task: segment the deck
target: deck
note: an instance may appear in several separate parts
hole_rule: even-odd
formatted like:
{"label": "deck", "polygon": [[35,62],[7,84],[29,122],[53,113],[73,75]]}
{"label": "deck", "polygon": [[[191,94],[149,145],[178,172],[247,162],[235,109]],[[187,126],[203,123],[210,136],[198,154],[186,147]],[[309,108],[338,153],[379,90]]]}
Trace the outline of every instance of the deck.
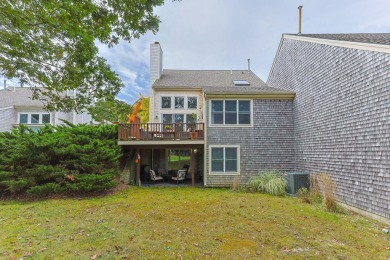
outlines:
{"label": "deck", "polygon": [[136,124],[118,124],[118,144],[141,143],[152,143],[161,142],[161,144],[165,143],[180,142],[186,142],[203,143],[204,139],[204,123],[176,123],[172,124],[154,123],[140,123]]}

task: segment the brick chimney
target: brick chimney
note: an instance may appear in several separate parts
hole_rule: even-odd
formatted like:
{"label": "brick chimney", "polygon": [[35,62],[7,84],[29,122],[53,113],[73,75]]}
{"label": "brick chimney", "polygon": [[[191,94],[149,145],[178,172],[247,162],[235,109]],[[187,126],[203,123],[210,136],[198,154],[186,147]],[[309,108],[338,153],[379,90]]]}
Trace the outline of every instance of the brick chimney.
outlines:
{"label": "brick chimney", "polygon": [[[152,87],[155,81],[161,77],[163,69],[163,52],[159,42],[155,42],[151,44],[150,45],[150,105],[154,104],[155,103],[154,96],[154,92]],[[149,122],[151,123],[155,122],[159,122],[159,120],[155,118],[155,113],[153,107],[153,106],[150,107],[149,116]]]}

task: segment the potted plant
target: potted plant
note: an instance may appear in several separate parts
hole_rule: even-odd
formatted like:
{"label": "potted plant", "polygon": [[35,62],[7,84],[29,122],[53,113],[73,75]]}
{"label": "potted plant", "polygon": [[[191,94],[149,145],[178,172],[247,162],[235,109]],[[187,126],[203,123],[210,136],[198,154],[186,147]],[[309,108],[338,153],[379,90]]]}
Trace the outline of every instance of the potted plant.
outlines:
{"label": "potted plant", "polygon": [[194,140],[198,139],[198,132],[196,130],[196,117],[197,117],[195,113],[192,113],[192,117],[191,122],[188,127],[189,127],[190,133],[190,137],[193,141]]}

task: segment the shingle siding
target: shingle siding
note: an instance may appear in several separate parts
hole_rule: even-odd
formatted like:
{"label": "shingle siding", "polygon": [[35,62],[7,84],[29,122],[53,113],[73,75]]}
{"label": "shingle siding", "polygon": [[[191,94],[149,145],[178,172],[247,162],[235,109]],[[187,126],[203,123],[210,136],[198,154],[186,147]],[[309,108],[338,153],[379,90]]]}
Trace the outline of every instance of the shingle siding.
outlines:
{"label": "shingle siding", "polygon": [[12,129],[12,124],[15,123],[15,116],[14,109],[13,107],[9,107],[7,108],[0,108],[0,132],[4,132],[9,131]]}
{"label": "shingle siding", "polygon": [[[242,183],[246,182],[250,176],[255,175],[262,171],[273,170],[290,171],[294,169],[294,148],[293,115],[293,104],[292,100],[253,100],[253,127],[207,127],[207,147],[205,147],[206,158],[210,157],[210,145],[240,145],[240,178]],[[232,184],[236,176],[232,175],[228,176],[207,174],[206,179],[207,181],[206,186],[224,186]],[[206,172],[209,173],[210,169],[209,160],[206,160]]]}
{"label": "shingle siding", "polygon": [[296,95],[294,103],[294,123],[296,159],[296,170],[313,173],[324,172],[330,174],[337,183],[337,194],[339,199],[348,204],[385,217],[390,218],[390,54],[332,46],[294,40],[284,39],[267,83],[271,86],[295,91]]}

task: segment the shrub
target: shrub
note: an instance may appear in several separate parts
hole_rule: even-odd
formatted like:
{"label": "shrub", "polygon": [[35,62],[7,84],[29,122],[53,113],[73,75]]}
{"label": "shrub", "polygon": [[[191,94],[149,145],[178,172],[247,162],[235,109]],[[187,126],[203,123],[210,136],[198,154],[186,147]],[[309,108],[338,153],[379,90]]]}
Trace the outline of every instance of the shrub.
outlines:
{"label": "shrub", "polygon": [[311,204],[312,202],[310,198],[310,194],[309,190],[305,187],[303,187],[299,189],[296,194],[299,199],[304,202],[307,203]]}
{"label": "shrub", "polygon": [[323,194],[323,203],[325,207],[328,211],[335,212],[340,212],[342,211],[340,207],[338,205],[335,197],[336,185],[328,175],[324,173],[320,173],[322,174],[319,174],[319,180],[321,185],[321,189]]}
{"label": "shrub", "polygon": [[0,171],[0,181],[4,181],[12,179],[13,173],[14,172]]}
{"label": "shrub", "polygon": [[309,198],[312,204],[313,203],[321,203],[322,201],[322,196],[320,191],[320,187],[319,183],[318,178],[315,174],[310,174],[310,183]]}
{"label": "shrub", "polygon": [[75,174],[75,179],[74,183],[67,183],[65,188],[69,191],[74,192],[78,192],[83,193],[97,191],[103,191],[111,188],[115,186],[117,184],[116,183],[113,179],[113,174],[109,172],[106,173],[101,175],[92,174],[76,175]]}
{"label": "shrub", "polygon": [[42,194],[65,192],[69,190],[80,192],[98,191],[113,187],[115,183],[113,179],[119,171],[119,159],[122,155],[121,148],[116,144],[117,126],[111,125],[102,125],[98,126],[66,124],[62,126],[46,126],[37,133],[30,131],[24,126],[17,128],[10,132],[0,134],[0,143],[1,147],[0,158],[0,193],[5,194],[26,192],[37,195]]}
{"label": "shrub", "polygon": [[232,190],[236,192],[239,191],[240,187],[240,179],[237,175],[234,179],[233,183],[232,184]]}
{"label": "shrub", "polygon": [[6,187],[5,190],[7,190],[11,193],[13,194],[18,193],[23,190],[28,186],[28,181],[23,179],[19,179],[17,180],[13,180],[3,181],[0,183]]}
{"label": "shrub", "polygon": [[56,183],[48,183],[40,186],[36,186],[32,187],[27,190],[27,194],[31,195],[40,196],[47,196],[52,194],[56,194],[60,193],[64,191],[64,188],[60,185]]}
{"label": "shrub", "polygon": [[253,189],[259,192],[266,193],[277,196],[281,196],[285,194],[285,190],[287,186],[287,181],[280,173],[273,171],[269,171],[271,172],[266,172],[262,173],[258,176],[251,177],[249,181],[248,185],[250,189]]}

